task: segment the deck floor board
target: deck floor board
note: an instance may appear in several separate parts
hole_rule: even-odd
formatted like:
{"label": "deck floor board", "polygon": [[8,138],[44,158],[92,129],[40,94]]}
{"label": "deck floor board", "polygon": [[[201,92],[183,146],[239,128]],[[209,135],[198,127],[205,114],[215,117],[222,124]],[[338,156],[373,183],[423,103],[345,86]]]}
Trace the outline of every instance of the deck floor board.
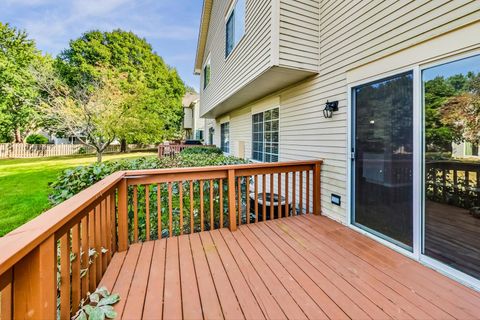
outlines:
{"label": "deck floor board", "polygon": [[480,294],[358,233],[327,218],[309,215],[281,219],[240,226],[238,231],[232,232],[225,229],[131,245],[128,252],[116,253],[100,285],[120,295],[122,300],[114,307],[122,319],[243,319],[283,319],[370,319],[476,319],[480,318]]}

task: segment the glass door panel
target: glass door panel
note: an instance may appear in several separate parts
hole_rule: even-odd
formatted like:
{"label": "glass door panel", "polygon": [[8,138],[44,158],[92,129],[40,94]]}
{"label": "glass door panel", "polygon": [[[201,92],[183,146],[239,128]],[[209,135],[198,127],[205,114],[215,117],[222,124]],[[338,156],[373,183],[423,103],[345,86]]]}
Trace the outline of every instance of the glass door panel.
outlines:
{"label": "glass door panel", "polygon": [[425,129],[425,151],[424,158],[425,172],[424,179],[425,197],[423,254],[480,280],[480,158],[477,153],[480,142],[480,55],[423,70],[422,76],[424,99]]}
{"label": "glass door panel", "polygon": [[354,187],[353,215],[352,220],[355,225],[410,250],[413,246],[413,121],[413,74],[409,72],[354,88],[352,93],[354,105],[354,131],[352,164]]}

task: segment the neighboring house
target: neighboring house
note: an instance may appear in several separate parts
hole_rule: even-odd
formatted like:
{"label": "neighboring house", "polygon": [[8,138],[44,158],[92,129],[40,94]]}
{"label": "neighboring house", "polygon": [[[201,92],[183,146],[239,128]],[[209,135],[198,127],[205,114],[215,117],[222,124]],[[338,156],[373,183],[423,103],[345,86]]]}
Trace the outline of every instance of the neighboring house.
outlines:
{"label": "neighboring house", "polygon": [[200,102],[198,94],[189,92],[185,96],[182,102],[184,110],[184,127],[186,135],[186,139],[203,140],[207,144],[213,144],[213,136],[215,121],[212,119],[200,118]]}
{"label": "neighboring house", "polygon": [[452,147],[453,152],[453,157],[458,158],[462,158],[479,157],[480,155],[480,147],[479,145],[475,145],[471,143],[465,142],[457,144],[454,143]]}
{"label": "neighboring house", "polygon": [[[423,194],[429,193],[432,184],[424,181],[422,169],[429,166],[423,152],[423,113],[422,84],[438,76],[448,76],[469,71],[480,72],[480,1],[392,1],[260,0],[204,0],[194,73],[201,75],[200,117],[215,118],[214,142],[227,153],[257,161],[268,162],[309,159],[323,159],[321,194],[323,214],[352,227],[409,256],[427,263],[468,283],[479,285],[480,274],[470,270],[461,261],[451,262],[441,255],[456,249],[437,243],[433,244],[428,232],[433,228],[428,216],[433,213],[429,202],[423,203]],[[473,263],[480,265],[478,254]]]}
{"label": "neighboring house", "polygon": [[63,137],[59,137],[53,134],[51,134],[45,131],[39,131],[38,134],[40,134],[44,136],[49,139],[49,143],[57,145],[70,144],[82,144],[82,142],[75,136]]}

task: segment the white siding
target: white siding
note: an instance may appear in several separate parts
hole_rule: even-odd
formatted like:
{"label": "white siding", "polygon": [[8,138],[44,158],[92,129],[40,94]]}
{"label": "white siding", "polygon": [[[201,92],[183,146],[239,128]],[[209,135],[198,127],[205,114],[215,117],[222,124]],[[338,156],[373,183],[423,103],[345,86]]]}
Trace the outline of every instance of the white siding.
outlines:
{"label": "white siding", "polygon": [[[211,61],[211,80],[209,86],[201,92],[202,114],[218,104],[265,71],[271,67],[271,44],[272,0],[246,0],[246,9],[245,35],[227,59],[225,56],[225,20],[232,1],[214,0],[206,47],[204,56],[205,60],[210,53]],[[203,88],[203,82],[200,87]]]}
{"label": "white siding", "polygon": [[[339,221],[346,222],[347,202],[347,72],[357,67],[368,68],[369,64],[395,53],[432,39],[438,36],[480,20],[480,1],[465,1],[461,0],[449,1],[438,0],[432,1],[362,1],[358,0],[352,1],[341,0],[333,1],[321,0],[320,5],[319,35],[320,43],[320,74],[278,93],[280,97],[280,160],[321,159],[325,161],[322,170],[322,209],[323,213]],[[327,100],[338,100],[340,109],[332,119],[325,119],[321,113]],[[342,207],[335,206],[330,203],[330,193],[342,195]],[[430,57],[435,58],[440,53],[430,52]],[[419,61],[404,61],[405,66]],[[245,130],[252,130],[245,125]],[[248,136],[243,132],[238,135]]]}
{"label": "white siding", "polygon": [[[245,34],[229,56],[225,59],[226,16],[233,1],[215,0],[213,4],[211,17],[203,63],[209,58],[211,63],[211,78],[208,87],[201,92],[202,110],[201,114],[205,114],[233,96],[237,95],[240,90],[255,81],[261,82],[259,77],[275,67],[280,67],[287,71],[297,71],[302,78],[318,73],[319,55],[319,0],[246,0],[246,11]],[[254,87],[258,88],[263,85],[268,90],[268,84],[259,83]]]}
{"label": "white siding", "polygon": [[280,0],[279,45],[279,65],[281,66],[312,70],[318,70],[320,42],[319,35],[319,0]]}

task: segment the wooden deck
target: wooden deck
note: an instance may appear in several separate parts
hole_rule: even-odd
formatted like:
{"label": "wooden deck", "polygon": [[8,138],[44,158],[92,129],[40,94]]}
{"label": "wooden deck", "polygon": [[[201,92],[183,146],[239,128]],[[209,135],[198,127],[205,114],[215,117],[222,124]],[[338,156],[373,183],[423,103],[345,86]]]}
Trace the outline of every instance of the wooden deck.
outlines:
{"label": "wooden deck", "polygon": [[100,284],[119,294],[122,299],[115,307],[122,319],[180,319],[244,319],[278,319],[282,318],[301,319],[390,319],[480,319],[480,293],[471,290],[383,246],[376,242],[325,217],[309,215],[285,218],[278,220],[241,226],[235,233],[225,229],[130,245],[128,252],[116,253]]}

